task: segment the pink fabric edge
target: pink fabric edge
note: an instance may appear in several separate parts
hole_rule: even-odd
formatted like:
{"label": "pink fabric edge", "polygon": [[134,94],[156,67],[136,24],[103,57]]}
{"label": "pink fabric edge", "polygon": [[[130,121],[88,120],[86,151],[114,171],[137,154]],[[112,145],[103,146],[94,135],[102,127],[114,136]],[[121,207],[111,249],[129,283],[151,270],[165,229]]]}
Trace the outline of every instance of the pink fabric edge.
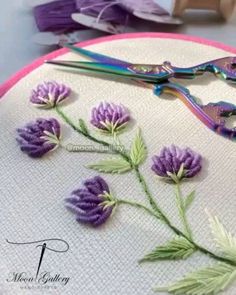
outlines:
{"label": "pink fabric edge", "polygon": [[[81,47],[85,47],[91,45],[117,40],[123,39],[144,38],[156,38],[175,39],[193,42],[202,44],[210,46],[224,50],[236,54],[236,48],[226,45],[222,44],[222,43],[198,37],[190,36],[181,34],[165,33],[159,33],[146,32],[142,33],[128,33],[116,35],[102,37],[81,42],[77,44]],[[45,60],[53,59],[64,54],[70,50],[63,48],[43,56],[37,59],[33,62],[22,69],[15,74],[8,80],[0,86],[0,98],[10,90],[14,85],[31,72],[36,69],[43,64]]]}

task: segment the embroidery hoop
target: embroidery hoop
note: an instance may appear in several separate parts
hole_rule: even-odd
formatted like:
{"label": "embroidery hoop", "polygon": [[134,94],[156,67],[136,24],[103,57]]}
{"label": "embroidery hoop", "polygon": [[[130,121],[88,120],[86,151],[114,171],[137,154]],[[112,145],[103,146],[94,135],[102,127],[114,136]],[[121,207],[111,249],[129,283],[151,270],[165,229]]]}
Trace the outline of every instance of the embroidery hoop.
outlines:
{"label": "embroidery hoop", "polygon": [[[43,60],[46,58],[44,56]],[[171,39],[170,37],[169,39]],[[205,87],[207,87],[206,85]],[[172,37],[172,39],[173,39],[173,38]],[[44,61],[42,61],[42,62],[43,62]],[[5,104],[5,101],[4,102]],[[229,205],[228,204],[228,206],[229,206]],[[74,225],[73,224],[73,226],[74,226]],[[90,232],[90,234],[91,234],[91,233]]]}

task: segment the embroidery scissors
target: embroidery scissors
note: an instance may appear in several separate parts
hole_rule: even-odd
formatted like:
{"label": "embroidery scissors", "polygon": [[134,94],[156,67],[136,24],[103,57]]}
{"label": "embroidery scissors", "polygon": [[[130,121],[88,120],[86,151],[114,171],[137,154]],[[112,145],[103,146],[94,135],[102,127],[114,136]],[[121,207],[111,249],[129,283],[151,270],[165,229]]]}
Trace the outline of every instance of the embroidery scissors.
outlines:
{"label": "embroidery scissors", "polygon": [[191,67],[185,68],[175,67],[169,61],[159,65],[153,64],[134,64],[114,58],[71,45],[66,45],[71,51],[94,60],[96,62],[78,61],[66,61],[50,60],[45,62],[59,66],[67,67],[89,72],[118,76],[132,80],[141,84],[146,87],[152,88],[155,94],[159,96],[163,93],[168,93],[178,97],[190,109],[193,114],[209,128],[218,134],[232,140],[236,140],[236,128],[227,128],[226,123],[228,118],[236,114],[236,105],[222,101],[215,103],[209,103],[205,105],[201,104],[196,101],[195,97],[191,95],[188,89],[179,84],[171,82],[170,78],[192,79],[207,72],[213,73],[217,77],[228,82],[232,82],[236,83],[236,57],[226,57],[210,61]]}

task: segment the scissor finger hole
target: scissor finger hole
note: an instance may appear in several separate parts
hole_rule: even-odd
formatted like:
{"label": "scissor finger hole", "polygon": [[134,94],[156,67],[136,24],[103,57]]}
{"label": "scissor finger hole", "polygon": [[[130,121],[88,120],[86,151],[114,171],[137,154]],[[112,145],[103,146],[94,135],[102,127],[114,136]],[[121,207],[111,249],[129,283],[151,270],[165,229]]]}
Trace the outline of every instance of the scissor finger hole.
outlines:
{"label": "scissor finger hole", "polygon": [[231,69],[236,70],[236,63],[232,63],[231,65]]}

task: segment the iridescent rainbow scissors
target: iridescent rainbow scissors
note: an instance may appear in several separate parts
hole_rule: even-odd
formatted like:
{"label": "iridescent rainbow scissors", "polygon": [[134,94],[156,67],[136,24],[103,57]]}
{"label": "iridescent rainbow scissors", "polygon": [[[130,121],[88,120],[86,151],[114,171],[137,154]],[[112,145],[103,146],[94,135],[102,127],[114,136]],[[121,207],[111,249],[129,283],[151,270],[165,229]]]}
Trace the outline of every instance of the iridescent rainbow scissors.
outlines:
{"label": "iridescent rainbow scissors", "polygon": [[152,88],[155,94],[159,96],[163,93],[169,93],[174,95],[181,99],[184,103],[192,112],[200,120],[209,128],[220,135],[233,140],[236,140],[236,128],[230,128],[226,127],[226,120],[230,117],[236,114],[236,105],[222,101],[215,103],[209,103],[205,105],[200,105],[190,93],[188,89],[176,83],[173,83],[168,79],[173,78],[192,79],[209,71],[219,78],[231,82],[236,82],[236,57],[226,57],[206,62],[199,65],[187,68],[183,68],[172,66],[170,62],[165,62],[161,65],[147,64],[134,64],[90,51],[70,45],[65,46],[74,52],[92,59],[97,62],[69,61],[62,61],[54,60],[46,61],[46,63],[54,64],[60,66],[66,67],[98,73],[118,76],[132,80],[133,80],[147,87]]}

